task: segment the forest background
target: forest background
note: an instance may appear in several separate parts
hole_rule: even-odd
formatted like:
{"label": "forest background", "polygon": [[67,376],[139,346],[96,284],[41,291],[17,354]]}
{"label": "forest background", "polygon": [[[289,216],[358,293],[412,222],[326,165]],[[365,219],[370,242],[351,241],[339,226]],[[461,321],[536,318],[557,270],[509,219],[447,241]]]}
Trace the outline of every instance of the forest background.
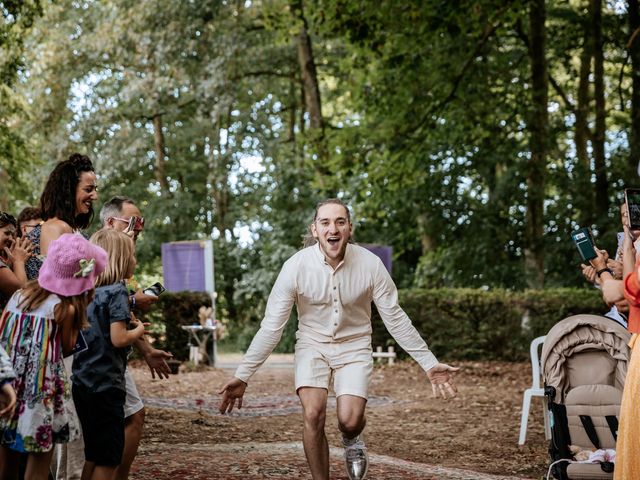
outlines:
{"label": "forest background", "polygon": [[37,204],[44,181],[54,164],[76,151],[90,155],[98,171],[101,202],[119,193],[136,199],[148,222],[138,248],[142,273],[159,274],[161,242],[214,238],[217,317],[244,326],[260,319],[269,290],[284,260],[299,248],[317,199],[337,195],[352,206],[356,241],[393,246],[393,276],[400,288],[456,287],[515,290],[586,286],[580,275],[578,255],[569,233],[582,226],[591,226],[601,247],[614,251],[624,187],[640,185],[637,171],[640,152],[640,10],[638,1],[568,0],[459,0],[285,0],[255,1],[143,0],[0,0],[0,209],[16,213],[24,206]]}

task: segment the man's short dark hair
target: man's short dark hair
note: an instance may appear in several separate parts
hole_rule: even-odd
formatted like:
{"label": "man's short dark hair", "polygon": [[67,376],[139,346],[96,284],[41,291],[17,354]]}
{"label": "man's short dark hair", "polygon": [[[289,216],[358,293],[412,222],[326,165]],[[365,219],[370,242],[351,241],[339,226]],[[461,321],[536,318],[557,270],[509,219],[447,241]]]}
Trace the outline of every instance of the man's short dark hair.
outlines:
{"label": "man's short dark hair", "polygon": [[136,204],[134,200],[128,197],[122,196],[115,196],[104,204],[100,212],[100,220],[102,225],[105,226],[109,218],[116,216],[121,215],[122,211],[122,208],[125,203],[130,204],[135,206]]}

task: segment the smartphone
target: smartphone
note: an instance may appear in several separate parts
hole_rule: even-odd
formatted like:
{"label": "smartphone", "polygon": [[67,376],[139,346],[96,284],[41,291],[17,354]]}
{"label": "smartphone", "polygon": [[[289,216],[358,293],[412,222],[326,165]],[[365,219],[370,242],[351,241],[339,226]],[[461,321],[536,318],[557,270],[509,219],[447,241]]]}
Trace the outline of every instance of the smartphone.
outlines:
{"label": "smartphone", "polygon": [[159,282],[157,282],[152,285],[144,289],[143,288],[143,293],[149,295],[158,296],[166,290],[164,286]]}
{"label": "smartphone", "polygon": [[633,230],[640,230],[640,188],[628,188],[624,190],[625,196],[625,201],[627,209],[629,222],[629,227]]}
{"label": "smartphone", "polygon": [[132,216],[129,220],[129,222],[125,230],[123,231],[126,233],[133,231],[135,226],[136,221],[136,217],[134,216]]}
{"label": "smartphone", "polygon": [[576,231],[572,232],[572,238],[578,250],[583,261],[588,261],[597,257],[597,254],[595,250],[595,243],[591,231],[587,226]]}

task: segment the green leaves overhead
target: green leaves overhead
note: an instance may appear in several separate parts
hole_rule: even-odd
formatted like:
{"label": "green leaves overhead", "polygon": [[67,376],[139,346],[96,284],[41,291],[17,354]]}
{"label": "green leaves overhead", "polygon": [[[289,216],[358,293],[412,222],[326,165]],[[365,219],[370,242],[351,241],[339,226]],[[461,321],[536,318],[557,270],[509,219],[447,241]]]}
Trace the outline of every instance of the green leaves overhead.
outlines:
{"label": "green leaves overhead", "polygon": [[[529,25],[530,2],[510,1],[306,0],[302,1],[64,0],[44,3],[41,17],[38,2],[3,3],[2,48],[14,53],[3,67],[0,94],[0,164],[21,187],[5,193],[6,201],[17,205],[37,199],[43,178],[55,162],[76,150],[88,153],[98,166],[101,199],[124,193],[139,202],[149,223],[140,247],[141,265],[154,271],[162,241],[214,237],[220,312],[234,318],[255,318],[268,285],[253,286],[273,277],[279,266],[263,257],[272,254],[278,258],[298,247],[319,197],[339,195],[353,206],[358,241],[391,245],[394,249],[394,274],[400,285],[423,285],[524,287],[527,214],[532,178],[528,175],[533,110],[540,102],[532,98],[530,48],[536,41]],[[598,242],[611,250],[616,222],[615,206],[625,185],[635,182],[628,172],[632,82],[633,66],[626,49],[630,35],[626,10],[619,3],[605,4],[598,11],[585,0],[571,1],[545,1],[548,80],[548,127],[543,188],[543,252],[547,285],[573,285],[581,282],[569,233],[578,224],[609,232]],[[606,110],[605,171],[596,172],[594,150],[602,130],[596,120],[596,103],[604,98]],[[595,17],[601,12],[603,75],[595,75]],[[595,195],[597,179],[600,194],[603,179],[609,193],[605,200]],[[35,158],[48,165],[42,169],[21,161]],[[309,38],[310,50],[300,53],[303,34]],[[601,79],[605,94],[596,96],[596,79]],[[308,95],[312,85],[319,85],[318,96]]]}

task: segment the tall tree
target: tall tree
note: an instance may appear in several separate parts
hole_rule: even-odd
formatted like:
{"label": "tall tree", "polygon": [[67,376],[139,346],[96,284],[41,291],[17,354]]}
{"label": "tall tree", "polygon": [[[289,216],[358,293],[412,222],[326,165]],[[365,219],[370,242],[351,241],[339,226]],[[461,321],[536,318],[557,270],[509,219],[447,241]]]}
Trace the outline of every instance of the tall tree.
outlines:
{"label": "tall tree", "polygon": [[525,265],[528,281],[528,286],[532,288],[542,288],[544,281],[544,215],[545,181],[547,166],[547,155],[549,142],[548,131],[548,76],[546,54],[546,0],[531,0],[529,8],[529,18],[530,38],[529,53],[531,68],[531,83],[532,111],[528,127],[530,134],[530,155],[527,168],[527,203],[525,249]]}
{"label": "tall tree", "polygon": [[602,0],[590,0],[590,6],[589,10],[592,22],[592,26],[594,61],[594,87],[595,109],[595,125],[593,139],[594,162],[596,182],[595,189],[595,203],[594,210],[598,218],[606,216],[609,208],[607,168],[605,159],[606,121],[604,77],[604,45],[602,29]]}
{"label": "tall tree", "polygon": [[631,117],[629,139],[629,148],[628,167],[626,171],[628,178],[632,178],[640,172],[640,37],[640,6],[638,0],[628,0],[628,14],[629,36],[626,43],[628,53],[631,59],[631,100],[630,98]]}

